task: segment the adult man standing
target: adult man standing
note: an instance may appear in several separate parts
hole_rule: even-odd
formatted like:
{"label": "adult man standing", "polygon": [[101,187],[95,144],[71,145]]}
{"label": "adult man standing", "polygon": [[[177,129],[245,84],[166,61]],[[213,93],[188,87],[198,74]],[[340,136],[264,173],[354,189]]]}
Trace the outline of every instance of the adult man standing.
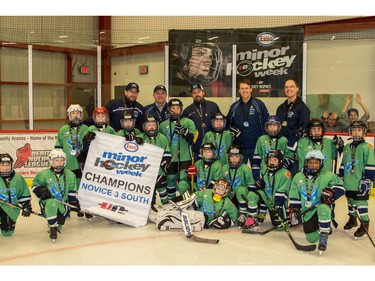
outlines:
{"label": "adult man standing", "polygon": [[227,123],[226,127],[230,130],[234,137],[233,144],[240,145],[243,151],[243,163],[247,164],[249,160],[252,161],[255,148],[258,137],[266,133],[264,125],[268,118],[269,114],[267,107],[260,99],[251,96],[252,91],[251,82],[247,79],[242,79],[239,84],[239,92],[241,96],[239,100],[232,104],[227,115]]}
{"label": "adult man standing", "polygon": [[126,87],[124,93],[124,97],[121,97],[110,100],[105,106],[109,113],[110,125],[117,131],[122,128],[120,122],[121,119],[125,110],[132,111],[134,116],[136,119],[136,128],[142,130],[142,119],[144,108],[140,103],[136,101],[140,90],[138,84],[134,82],[130,82]]}
{"label": "adult man standing", "polygon": [[164,85],[158,85],[154,88],[153,95],[155,102],[144,107],[144,115],[147,116],[151,114],[158,122],[160,124],[164,121],[169,118],[168,106],[166,101],[167,97],[167,91]]}
{"label": "adult man standing", "polygon": [[276,114],[281,121],[282,126],[279,134],[286,137],[289,140],[291,136],[299,135],[302,131],[307,129],[307,125],[310,119],[310,111],[308,107],[298,95],[299,88],[296,81],[292,79],[290,79],[285,82],[284,88],[284,92],[287,98],[277,109]]}
{"label": "adult man standing", "polygon": [[211,122],[211,118],[212,119],[216,113],[221,113],[219,106],[215,102],[206,100],[204,96],[205,94],[205,90],[201,84],[193,84],[191,87],[190,92],[193,98],[193,103],[188,106],[183,112],[182,117],[186,117],[194,121],[198,134],[198,136],[195,136],[195,142],[193,146],[194,159],[198,161],[200,150],[205,133],[213,129]]}

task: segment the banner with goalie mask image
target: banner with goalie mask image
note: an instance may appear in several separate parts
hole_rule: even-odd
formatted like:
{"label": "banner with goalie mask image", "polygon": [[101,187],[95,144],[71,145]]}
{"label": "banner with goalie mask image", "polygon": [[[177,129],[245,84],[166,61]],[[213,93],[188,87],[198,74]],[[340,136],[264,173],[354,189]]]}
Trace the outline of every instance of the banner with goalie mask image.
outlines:
{"label": "banner with goalie mask image", "polygon": [[189,96],[191,85],[199,83],[204,87],[206,97],[231,97],[232,93],[232,50],[234,30],[170,30],[169,33],[169,95],[173,97],[185,97]]}
{"label": "banner with goalie mask image", "polygon": [[301,90],[303,75],[303,49],[304,33],[303,28],[297,27],[291,27],[289,28],[257,29],[241,29],[235,30],[235,42],[237,42],[237,81],[244,79],[249,79],[252,86],[252,95],[256,97],[284,97],[284,85],[286,80],[293,79],[297,82]]}
{"label": "banner with goalie mask image", "polygon": [[146,143],[142,145],[127,141],[122,137],[100,132],[96,132],[96,138],[91,142],[78,193],[78,197],[82,210],[125,224],[136,227],[142,226],[146,225],[154,191],[156,180],[164,150],[154,145]]}

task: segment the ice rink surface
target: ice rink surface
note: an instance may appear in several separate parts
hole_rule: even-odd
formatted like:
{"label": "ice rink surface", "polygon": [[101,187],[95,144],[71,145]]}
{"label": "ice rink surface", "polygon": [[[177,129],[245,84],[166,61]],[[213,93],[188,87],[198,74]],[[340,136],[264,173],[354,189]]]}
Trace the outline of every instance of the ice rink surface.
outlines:
{"label": "ice rink surface", "polygon": [[[123,275],[131,273],[149,278],[164,280],[189,280],[204,276],[195,274],[201,270],[204,275],[229,278],[239,275],[247,279],[252,277],[275,274],[275,278],[289,279],[295,274],[307,280],[311,277],[313,281],[322,278],[323,271],[330,275],[337,271],[344,277],[364,275],[371,279],[374,277],[375,261],[375,250],[369,238],[354,240],[353,232],[344,232],[343,227],[348,218],[345,198],[340,198],[336,204],[336,220],[339,225],[329,237],[327,250],[320,257],[318,249],[312,252],[304,252],[296,250],[285,231],[273,231],[264,236],[244,234],[236,226],[226,230],[205,229],[200,232],[195,232],[195,236],[220,239],[219,243],[214,245],[198,243],[187,239],[182,232],[159,231],[151,221],[145,226],[137,228],[110,221],[100,217],[94,217],[91,222],[85,218],[78,218],[74,212],[66,222],[56,241],[52,243],[47,232],[47,224],[45,219],[35,215],[28,218],[19,217],[14,235],[10,237],[0,237],[0,267],[13,274],[19,275],[18,268],[27,270],[31,275],[34,270],[37,277],[41,275],[40,269],[65,280],[73,280],[71,276],[66,279],[66,273],[83,270],[93,280],[100,277],[108,279],[110,273]],[[369,233],[372,239],[375,240],[375,198],[373,194],[369,201],[370,228]],[[297,243],[307,245],[302,226],[291,228],[291,233]],[[266,229],[271,226],[268,214],[266,220],[258,229]],[[39,211],[38,203],[33,201],[33,211]],[[191,271],[196,272],[190,277]]]}

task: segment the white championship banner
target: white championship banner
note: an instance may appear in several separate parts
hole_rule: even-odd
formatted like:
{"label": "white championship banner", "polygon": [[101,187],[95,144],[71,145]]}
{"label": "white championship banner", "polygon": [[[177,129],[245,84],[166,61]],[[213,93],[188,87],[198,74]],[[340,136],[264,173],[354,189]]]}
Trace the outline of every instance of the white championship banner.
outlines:
{"label": "white championship banner", "polygon": [[78,193],[78,197],[82,210],[122,223],[132,226],[138,227],[146,225],[151,204],[153,194],[162,156],[164,151],[162,148],[149,144],[138,145],[134,142],[127,142],[124,137],[99,132],[95,132],[97,137],[91,142]]}

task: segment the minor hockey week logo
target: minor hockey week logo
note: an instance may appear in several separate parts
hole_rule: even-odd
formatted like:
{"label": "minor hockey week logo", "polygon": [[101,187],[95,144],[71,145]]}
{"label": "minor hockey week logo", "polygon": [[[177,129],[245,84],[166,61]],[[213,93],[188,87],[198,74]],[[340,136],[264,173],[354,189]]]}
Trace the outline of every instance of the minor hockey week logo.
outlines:
{"label": "minor hockey week logo", "polygon": [[150,164],[145,163],[147,156],[126,155],[121,152],[111,152],[107,151],[102,153],[102,157],[97,157],[94,163],[94,167],[101,167],[107,170],[116,170],[116,174],[124,174],[136,177],[142,177],[143,172],[145,172],[150,166]]}
{"label": "minor hockey week logo", "polygon": [[[255,78],[270,76],[278,76],[287,75],[290,67],[291,67],[297,55],[289,55],[291,46],[282,46],[270,49],[262,49],[258,50],[257,48],[240,52],[237,53],[237,71],[240,76],[247,76],[253,73]],[[259,46],[263,47],[267,47],[271,46],[280,38],[269,32],[263,32],[258,35],[256,39]]]}

